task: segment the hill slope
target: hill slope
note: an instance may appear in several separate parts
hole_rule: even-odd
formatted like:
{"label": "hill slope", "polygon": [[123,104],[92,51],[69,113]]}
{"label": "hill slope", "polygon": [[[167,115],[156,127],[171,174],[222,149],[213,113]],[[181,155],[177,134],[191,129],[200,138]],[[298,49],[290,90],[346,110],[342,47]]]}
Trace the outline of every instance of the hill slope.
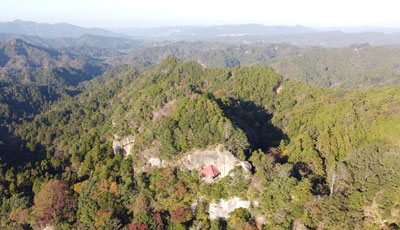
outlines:
{"label": "hill slope", "polygon": [[371,46],[365,44],[363,45],[354,45],[349,47],[337,49],[323,49],[319,48],[309,49],[302,53],[291,57],[284,57],[273,61],[270,65],[278,72],[290,79],[307,82],[314,85],[322,87],[345,88],[350,88],[363,89],[384,86],[399,85],[400,81],[400,70],[398,65],[400,58],[400,48],[397,46]]}
{"label": "hill slope", "polygon": [[[154,68],[134,66],[115,69],[88,83],[85,91],[77,96],[61,100],[29,122],[14,124],[8,128],[14,136],[19,137],[26,148],[24,153],[33,158],[32,162],[18,168],[2,165],[2,207],[1,225],[6,226],[60,226],[72,228],[95,226],[111,229],[132,228],[154,229],[167,227],[184,229],[194,226],[200,228],[256,229],[256,225],[268,228],[345,228],[393,227],[398,222],[397,191],[400,184],[398,172],[400,137],[398,132],[400,122],[398,87],[381,88],[364,91],[321,89],[297,82],[285,80],[267,67],[237,67],[230,69],[206,69],[194,62],[180,62],[174,58],[167,58]],[[203,183],[197,170],[187,171],[173,164],[193,150],[201,151],[218,146],[230,152],[239,159],[249,161],[254,169],[249,173],[237,167],[227,176],[211,184]],[[246,200],[250,202],[249,208],[235,209],[227,220],[208,218],[209,206],[230,200]],[[112,141],[134,135],[134,144],[127,158],[113,152]],[[163,160],[167,163],[163,168],[144,167],[148,154]],[[57,205],[48,196],[59,197],[63,202]],[[5,142],[0,149],[8,149]],[[2,151],[4,157],[11,153]],[[18,214],[18,218],[9,218]]]}
{"label": "hill slope", "polygon": [[236,45],[217,43],[198,42],[194,43],[179,42],[177,43],[161,43],[134,51],[128,54],[110,58],[106,61],[111,64],[120,63],[128,63],[133,61],[153,63],[158,63],[168,56],[175,56],[183,60],[190,60],[198,62],[206,67],[217,68],[227,68],[238,66],[268,65],[288,79],[302,81],[319,87],[346,88],[362,89],[399,84],[400,74],[399,70],[400,50],[399,46],[371,46],[367,44],[357,45],[341,48],[302,47],[285,44],[264,44],[260,43],[248,45]]}
{"label": "hill slope", "polygon": [[33,72],[38,70],[55,68],[58,67],[68,67],[78,69],[93,68],[93,69],[97,68],[100,73],[104,67],[102,64],[98,64],[89,62],[83,59],[80,59],[68,53],[57,50],[44,48],[27,43],[19,39],[11,40],[6,43],[0,44],[0,73],[7,75],[16,75],[25,72]]}
{"label": "hill slope", "polygon": [[46,38],[69,37],[77,37],[81,36],[85,34],[89,34],[105,36],[116,36],[117,34],[113,32],[98,28],[85,28],[65,23],[52,24],[31,22],[29,21],[16,20],[11,22],[0,22],[0,33],[5,33],[20,34],[36,36]]}
{"label": "hill slope", "polygon": [[84,34],[80,36],[76,37],[60,37],[51,39],[34,36],[20,34],[4,33],[0,33],[0,42],[6,42],[15,39],[19,39],[31,44],[42,47],[56,49],[60,48],[73,47],[95,47],[99,48],[108,49],[124,50],[137,48],[143,46],[146,42],[143,40],[136,40],[127,38],[117,37],[102,36],[89,34]]}

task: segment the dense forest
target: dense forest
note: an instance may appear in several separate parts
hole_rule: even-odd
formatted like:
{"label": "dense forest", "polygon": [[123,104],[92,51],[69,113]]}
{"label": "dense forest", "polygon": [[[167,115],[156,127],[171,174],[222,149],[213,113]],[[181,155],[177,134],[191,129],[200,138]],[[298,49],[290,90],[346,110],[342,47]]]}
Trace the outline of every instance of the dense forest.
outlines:
{"label": "dense forest", "polygon": [[399,70],[400,50],[399,46],[371,46],[367,44],[352,45],[340,48],[308,47],[302,47],[283,43],[279,44],[273,44],[255,43],[247,45],[239,45],[219,43],[195,42],[197,43],[181,42],[173,43],[165,42],[146,47],[124,54],[112,57],[106,61],[110,64],[116,64],[136,62],[158,63],[168,56],[175,56],[183,60],[191,60],[201,63],[204,67],[219,68],[231,68],[237,66],[269,66],[288,79],[306,82],[315,86],[327,88],[342,88],[365,89],[381,86],[390,86],[399,83]]}
{"label": "dense forest", "polygon": [[[314,86],[326,88],[365,89],[399,84],[400,72],[399,66],[400,54],[400,49],[398,45],[386,46],[372,46],[368,44],[359,44],[338,48],[315,47],[299,46],[286,43],[272,44],[259,43],[243,44],[235,44],[199,41],[200,42],[164,42],[148,44],[142,41],[119,38],[87,35],[76,38],[69,38],[47,39],[35,37],[17,36],[28,41],[16,38],[0,44],[0,80],[18,79],[18,81],[28,81],[32,72],[59,68],[63,68],[73,72],[74,78],[87,78],[85,79],[77,79],[76,82],[87,80],[100,75],[110,68],[123,64],[140,63],[156,65],[169,56],[174,56],[185,61],[195,61],[208,68],[232,68],[238,66],[268,66],[287,79],[306,82]],[[11,34],[5,38],[12,38]]]}
{"label": "dense forest", "polygon": [[[34,74],[27,74],[32,81],[1,81],[0,115],[1,119],[0,130],[0,187],[1,201],[0,224],[3,229],[42,229],[46,227],[58,229],[319,229],[397,229],[400,224],[399,211],[400,161],[400,98],[398,86],[376,88],[360,91],[349,89],[318,88],[303,82],[288,80],[269,67],[261,66],[246,67],[243,61],[219,68],[206,68],[196,62],[183,62],[173,57],[167,57],[156,66],[151,63],[118,65],[97,77],[81,78],[78,69],[72,75],[56,74],[68,68],[35,70]],[[198,156],[207,156],[211,159],[224,159],[219,166],[220,174],[210,182],[201,175],[204,166]],[[320,60],[317,48],[314,55],[302,56],[308,60]],[[296,63],[305,61],[294,57],[293,64],[284,67],[296,69]],[[361,53],[380,48],[361,47]],[[288,46],[287,52],[302,52]],[[343,81],[343,88],[355,87]]]}
{"label": "dense forest", "polygon": [[[304,27],[263,27],[279,44],[265,43],[265,34],[250,35],[252,42],[237,42],[245,38],[220,37],[216,41],[232,41],[228,43],[220,43],[207,37],[212,30],[218,38],[220,32],[232,33],[238,30],[261,31],[259,25],[228,26],[204,28],[184,27],[181,33],[170,38],[175,41],[186,33],[204,33],[204,41],[188,42],[167,42],[160,38],[171,28],[160,28],[155,43],[140,38],[148,36],[146,28],[138,31],[140,39],[121,38],[111,31],[62,25],[34,24],[38,27],[34,31],[21,20],[10,23],[25,34],[0,33],[0,96],[0,229],[143,229],[297,229],[398,229],[400,224],[399,209],[400,177],[400,120],[399,69],[400,51],[398,46],[372,46],[367,43],[348,46],[348,42],[360,36],[370,37],[378,34],[350,34],[338,48],[294,45],[291,39],[309,44],[317,44],[321,36],[344,37],[333,32],[321,33],[314,40],[309,33],[315,33]],[[282,31],[292,31],[294,37],[287,37],[289,43],[282,43]],[[60,37],[70,27],[73,37]],[[8,29],[7,24],[0,24],[0,30]],[[385,39],[393,39],[397,36],[385,35]]]}

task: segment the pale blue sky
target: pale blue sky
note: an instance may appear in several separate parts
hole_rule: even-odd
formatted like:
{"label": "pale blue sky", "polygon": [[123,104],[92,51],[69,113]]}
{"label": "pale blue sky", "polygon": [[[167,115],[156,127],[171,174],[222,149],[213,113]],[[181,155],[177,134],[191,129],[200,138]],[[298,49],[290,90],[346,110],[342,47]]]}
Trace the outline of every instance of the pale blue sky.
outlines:
{"label": "pale blue sky", "polygon": [[195,1],[187,0],[107,0],[0,0],[0,21],[9,21],[17,19],[52,23],[65,22],[88,27],[141,27],[175,25],[201,25],[257,23],[269,25],[294,25],[298,24],[306,26],[350,26],[365,25],[389,27],[400,27],[400,1],[388,0],[334,0],[330,1],[322,0],[244,0],[240,1],[230,0],[199,0]]}

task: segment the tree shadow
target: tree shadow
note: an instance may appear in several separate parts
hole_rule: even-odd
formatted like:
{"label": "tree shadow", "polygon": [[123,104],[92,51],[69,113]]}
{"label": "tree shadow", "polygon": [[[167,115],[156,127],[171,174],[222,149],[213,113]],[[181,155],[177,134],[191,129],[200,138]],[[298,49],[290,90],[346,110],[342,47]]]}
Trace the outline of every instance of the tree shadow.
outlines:
{"label": "tree shadow", "polygon": [[307,163],[301,162],[297,162],[293,164],[293,167],[290,173],[290,177],[294,177],[295,178],[299,181],[303,180],[305,178],[309,178],[312,184],[312,186],[311,193],[316,196],[317,195],[329,195],[329,189],[327,185],[326,178],[319,176],[315,175]]}
{"label": "tree shadow", "polygon": [[7,128],[3,126],[0,126],[0,163],[5,163],[9,167],[13,167],[24,166],[29,163],[32,163],[32,165],[36,162],[42,161],[46,156],[46,151],[44,147],[40,145],[28,143],[29,142],[23,140],[19,137],[9,132]]}
{"label": "tree shadow", "polygon": [[287,138],[280,129],[272,124],[271,120],[274,115],[270,114],[263,108],[250,101],[245,101],[229,98],[229,102],[227,103],[219,99],[217,101],[220,106],[223,110],[226,116],[231,120],[233,124],[241,129],[245,132],[247,137],[250,144],[250,150],[253,151],[259,149],[263,150],[263,152],[271,152],[271,148],[277,148],[282,140]]}
{"label": "tree shadow", "polygon": [[3,67],[7,64],[10,59],[5,53],[6,52],[2,49],[0,49],[0,67]]}

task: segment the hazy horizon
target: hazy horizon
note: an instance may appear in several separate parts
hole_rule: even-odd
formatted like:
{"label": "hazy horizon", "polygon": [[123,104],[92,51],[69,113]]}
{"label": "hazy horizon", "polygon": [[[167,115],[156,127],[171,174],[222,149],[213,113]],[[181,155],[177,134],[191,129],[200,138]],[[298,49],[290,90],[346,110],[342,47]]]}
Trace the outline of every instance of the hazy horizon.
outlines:
{"label": "hazy horizon", "polygon": [[324,31],[334,29],[359,29],[372,27],[370,28],[393,29],[400,29],[400,25],[398,26],[381,26],[363,25],[341,26],[311,26],[299,24],[273,24],[251,23],[253,22],[247,23],[239,23],[235,24],[231,23],[211,24],[186,24],[166,25],[142,26],[114,27],[92,26],[87,26],[73,23],[65,21],[56,22],[44,21],[25,20],[16,18],[11,20],[5,21],[0,21],[0,23],[14,22],[17,21],[30,22],[42,24],[48,24],[52,25],[59,24],[68,24],[85,28],[98,28],[112,30],[119,30],[135,28],[142,29],[150,28],[167,27],[182,27],[186,26],[203,27],[221,26],[242,25],[249,25],[253,24],[255,25],[272,26],[270,27],[277,26],[286,26],[291,27],[300,26],[312,29]]}
{"label": "hazy horizon", "polygon": [[111,3],[104,0],[88,0],[84,1],[74,0],[61,0],[57,1],[45,0],[32,1],[26,0],[4,0],[0,12],[0,22],[12,21],[16,19],[41,23],[67,23],[85,27],[118,28],[128,28],[135,27],[140,28],[170,26],[195,25],[207,26],[212,25],[260,24],[273,26],[278,25],[290,26],[299,25],[312,28],[323,27],[355,27],[366,26],[392,28],[400,26],[400,18],[397,12],[399,3],[395,1],[383,0],[378,2],[374,1],[364,1],[358,0],[349,2],[344,0],[333,1],[329,2],[313,0],[297,1],[285,0],[277,2],[261,2],[254,0],[249,0],[244,3],[225,0],[218,1],[206,0],[201,2],[176,0],[166,1],[155,0],[141,1],[115,0]]}

